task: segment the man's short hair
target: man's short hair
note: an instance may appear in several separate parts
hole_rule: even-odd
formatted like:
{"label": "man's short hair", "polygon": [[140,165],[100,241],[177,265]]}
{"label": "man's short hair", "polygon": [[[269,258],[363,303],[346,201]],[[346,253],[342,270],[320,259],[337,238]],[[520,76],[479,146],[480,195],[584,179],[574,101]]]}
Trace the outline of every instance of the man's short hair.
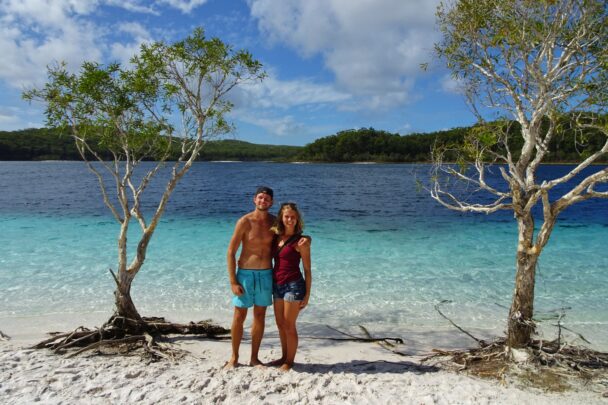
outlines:
{"label": "man's short hair", "polygon": [[261,193],[262,193],[269,195],[272,199],[273,197],[273,191],[271,188],[264,186],[260,186],[256,189],[255,196],[256,196]]}

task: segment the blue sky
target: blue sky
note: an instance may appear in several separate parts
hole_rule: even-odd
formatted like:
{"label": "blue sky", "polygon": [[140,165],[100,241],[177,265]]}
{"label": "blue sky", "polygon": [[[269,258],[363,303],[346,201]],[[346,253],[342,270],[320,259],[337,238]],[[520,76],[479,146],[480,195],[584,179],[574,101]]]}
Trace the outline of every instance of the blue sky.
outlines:
{"label": "blue sky", "polygon": [[[474,119],[448,72],[433,54],[433,45],[439,38],[434,15],[438,1],[432,0],[139,0],[0,0],[0,131],[44,126],[43,105],[29,105],[20,99],[23,89],[44,84],[47,65],[64,60],[75,71],[84,60],[127,62],[143,43],[159,40],[170,42],[184,38],[197,26],[202,26],[209,37],[216,36],[237,48],[246,48],[263,64],[269,76],[264,82],[239,88],[234,95],[235,107],[229,117],[236,127],[234,138],[257,143],[302,145],[346,129],[369,127],[404,134],[433,131],[472,124]],[[423,63],[430,63],[426,72],[419,67]]]}

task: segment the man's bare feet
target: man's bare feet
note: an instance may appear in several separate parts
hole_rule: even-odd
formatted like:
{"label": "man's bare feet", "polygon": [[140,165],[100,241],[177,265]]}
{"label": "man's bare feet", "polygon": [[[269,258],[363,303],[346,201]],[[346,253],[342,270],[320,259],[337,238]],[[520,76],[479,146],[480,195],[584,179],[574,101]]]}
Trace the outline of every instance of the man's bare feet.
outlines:
{"label": "man's bare feet", "polygon": [[266,364],[269,366],[276,367],[283,365],[285,361],[284,358],[279,358],[281,359],[277,359]]}
{"label": "man's bare feet", "polygon": [[293,365],[292,364],[284,363],[284,365],[283,363],[279,369],[281,371],[286,372],[291,370]]}
{"label": "man's bare feet", "polygon": [[265,367],[267,366],[258,359],[255,359],[250,361],[249,365],[253,367]]}

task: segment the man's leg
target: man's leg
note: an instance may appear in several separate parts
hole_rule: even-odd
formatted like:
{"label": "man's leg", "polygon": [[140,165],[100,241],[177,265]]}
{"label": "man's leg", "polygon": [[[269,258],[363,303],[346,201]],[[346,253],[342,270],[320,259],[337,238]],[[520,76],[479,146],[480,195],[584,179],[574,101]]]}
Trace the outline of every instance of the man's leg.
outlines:
{"label": "man's leg", "polygon": [[259,360],[258,356],[262,338],[264,333],[265,325],[265,315],[267,307],[254,305],[254,309],[253,310],[254,316],[251,334],[252,338],[252,347],[250,365],[255,366],[260,365],[264,364]]}
{"label": "man's leg", "polygon": [[239,350],[243,334],[243,327],[247,314],[247,308],[234,307],[234,314],[231,330],[232,355],[225,367],[236,367],[238,364],[239,354]]}

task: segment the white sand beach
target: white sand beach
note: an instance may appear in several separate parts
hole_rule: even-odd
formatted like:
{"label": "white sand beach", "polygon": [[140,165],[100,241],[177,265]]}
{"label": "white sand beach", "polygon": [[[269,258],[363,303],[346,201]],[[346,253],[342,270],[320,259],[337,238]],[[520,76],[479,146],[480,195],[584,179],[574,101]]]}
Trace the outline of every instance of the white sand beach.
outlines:
{"label": "white sand beach", "polygon": [[[42,333],[0,342],[0,404],[29,404],[37,402],[47,404],[171,404],[175,403],[200,404],[235,403],[242,404],[344,404],[607,404],[608,400],[598,388],[576,387],[564,393],[551,393],[510,382],[503,383],[477,378],[427,365],[420,365],[420,359],[430,352],[430,345],[443,340],[457,345],[466,341],[454,341],[454,335],[447,336],[435,335],[432,343],[428,336],[412,334],[404,337],[405,343],[397,348],[408,356],[395,355],[374,343],[336,341],[316,338],[342,336],[326,328],[304,324],[300,329],[301,339],[296,365],[290,372],[284,373],[275,368],[257,368],[246,366],[224,371],[223,366],[230,354],[230,340],[216,341],[188,336],[173,337],[171,343],[188,354],[176,362],[166,361],[149,362],[138,355],[125,356],[84,354],[71,358],[28,348],[33,342],[44,337]],[[260,354],[262,361],[277,359],[280,349],[276,329],[270,320]],[[241,350],[241,362],[247,362],[251,350],[247,336]]]}

